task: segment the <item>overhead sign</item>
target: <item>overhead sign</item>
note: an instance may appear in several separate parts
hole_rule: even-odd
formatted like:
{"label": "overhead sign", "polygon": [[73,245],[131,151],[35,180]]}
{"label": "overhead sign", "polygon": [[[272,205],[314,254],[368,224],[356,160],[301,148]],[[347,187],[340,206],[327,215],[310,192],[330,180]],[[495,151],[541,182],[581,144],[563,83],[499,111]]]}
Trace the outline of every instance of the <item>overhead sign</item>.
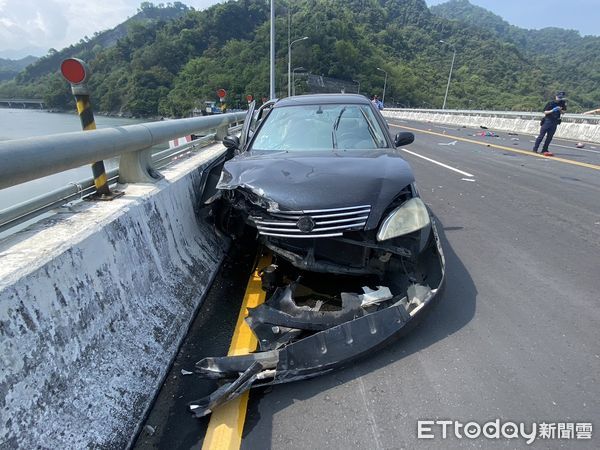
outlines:
{"label": "overhead sign", "polygon": [[77,58],[69,58],[64,60],[61,64],[61,72],[64,78],[72,84],[80,84],[84,83],[88,79],[89,71],[85,63],[81,60]]}
{"label": "overhead sign", "polygon": [[227,93],[224,89],[218,89],[217,92],[217,96],[222,99],[223,97],[224,99]]}

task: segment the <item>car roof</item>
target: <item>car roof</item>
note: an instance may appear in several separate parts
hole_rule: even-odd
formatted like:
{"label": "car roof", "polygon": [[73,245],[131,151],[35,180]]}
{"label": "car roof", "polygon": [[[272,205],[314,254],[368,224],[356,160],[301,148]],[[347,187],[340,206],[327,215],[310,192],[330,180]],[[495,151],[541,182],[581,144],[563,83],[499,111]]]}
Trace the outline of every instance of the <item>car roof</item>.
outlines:
{"label": "car roof", "polygon": [[304,95],[289,97],[279,100],[274,106],[275,108],[288,106],[305,105],[328,104],[363,104],[368,105],[371,101],[364,96],[356,94],[311,94],[309,95]]}

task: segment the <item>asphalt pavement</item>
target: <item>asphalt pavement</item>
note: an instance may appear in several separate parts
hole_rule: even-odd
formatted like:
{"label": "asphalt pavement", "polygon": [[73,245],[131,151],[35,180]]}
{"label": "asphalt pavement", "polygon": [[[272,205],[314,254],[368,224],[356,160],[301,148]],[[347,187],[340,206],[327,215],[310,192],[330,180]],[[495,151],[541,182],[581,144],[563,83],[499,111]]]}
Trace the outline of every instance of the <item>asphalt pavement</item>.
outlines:
{"label": "asphalt pavement", "polygon": [[[555,423],[554,434],[558,436],[558,423],[593,423],[592,440],[561,439],[535,440],[533,448],[600,448],[600,311],[600,170],[558,161],[562,159],[600,166],[600,145],[589,144],[578,150],[572,141],[554,140],[555,159],[529,155],[534,137],[497,132],[499,137],[472,136],[485,130],[392,120],[390,124],[417,129],[415,142],[402,151],[413,168],[422,197],[438,218],[447,264],[447,286],[443,298],[413,333],[373,356],[328,376],[252,392],[242,449],[364,449],[493,447],[508,448],[526,447],[525,439],[456,438],[452,432],[443,440],[441,426],[432,426],[433,440],[417,440],[417,420],[447,420],[484,423],[491,421],[525,423],[528,433],[534,423]],[[508,147],[516,151],[492,147],[487,144]],[[480,143],[465,142],[456,138],[472,140]]]}
{"label": "asphalt pavement", "polygon": [[[443,297],[414,332],[383,350],[347,368],[319,378],[252,391],[242,441],[242,449],[315,449],[526,448],[525,438],[501,439],[454,437],[453,427],[443,440],[441,426],[434,425],[429,432],[435,439],[417,439],[418,420],[448,420],[483,424],[493,421],[523,423],[528,433],[534,423],[556,424],[553,433],[559,437],[559,424],[592,423],[592,440],[569,438],[534,441],[531,448],[600,448],[600,169],[600,145],[587,143],[584,149],[575,148],[575,141],[553,140],[554,159],[532,154],[533,137],[497,131],[498,137],[478,136],[483,130],[392,120],[391,131],[415,131],[416,141],[400,151],[413,168],[421,195],[437,218],[447,265],[447,285]],[[204,355],[225,353],[251,260],[249,252],[242,261],[230,261],[218,278],[195,325],[170,374],[139,439],[135,448],[200,448],[207,421],[195,421],[185,410],[185,403],[212,389],[179,372]]]}

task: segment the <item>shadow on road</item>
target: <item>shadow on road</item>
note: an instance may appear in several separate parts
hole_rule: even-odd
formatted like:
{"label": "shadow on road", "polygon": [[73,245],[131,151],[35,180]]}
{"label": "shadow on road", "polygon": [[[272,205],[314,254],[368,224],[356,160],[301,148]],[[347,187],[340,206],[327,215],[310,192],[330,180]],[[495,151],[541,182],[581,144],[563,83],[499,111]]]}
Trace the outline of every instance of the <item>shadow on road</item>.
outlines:
{"label": "shadow on road", "polygon": [[418,352],[453,334],[469,323],[474,316],[476,305],[477,290],[469,273],[446,239],[445,232],[458,230],[462,227],[444,228],[440,220],[436,218],[446,261],[446,289],[437,303],[431,308],[418,326],[409,334],[368,358],[359,361],[348,367],[317,378],[268,388],[256,389],[251,392],[248,414],[243,437],[251,437],[248,442],[260,442],[260,448],[271,448],[273,425],[273,419],[279,411],[298,401],[307,400],[324,391],[348,382],[400,360],[405,357]]}

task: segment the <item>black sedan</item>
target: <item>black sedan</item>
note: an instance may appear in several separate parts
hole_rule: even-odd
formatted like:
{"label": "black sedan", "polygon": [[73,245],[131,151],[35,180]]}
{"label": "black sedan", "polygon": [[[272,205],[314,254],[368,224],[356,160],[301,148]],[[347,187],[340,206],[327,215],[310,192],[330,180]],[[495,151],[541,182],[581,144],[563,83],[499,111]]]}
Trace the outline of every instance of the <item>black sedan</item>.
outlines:
{"label": "black sedan", "polygon": [[273,253],[273,263],[262,271],[263,287],[267,293],[267,302],[249,311],[247,322],[259,340],[259,351],[246,356],[205,358],[197,364],[197,372],[206,377],[223,379],[226,383],[209,397],[190,404],[190,408],[198,417],[210,413],[213,407],[253,386],[298,380],[324,373],[366,354],[405,333],[442,289],[444,280],[444,259],[433,217],[418,195],[412,170],[396,148],[414,141],[412,133],[399,133],[393,138],[382,115],[364,96],[343,94],[323,94],[292,97],[266,104],[258,112],[250,109],[240,137],[229,136],[223,140],[231,158],[225,163],[211,203],[216,225],[224,232],[237,239],[256,239]]}

